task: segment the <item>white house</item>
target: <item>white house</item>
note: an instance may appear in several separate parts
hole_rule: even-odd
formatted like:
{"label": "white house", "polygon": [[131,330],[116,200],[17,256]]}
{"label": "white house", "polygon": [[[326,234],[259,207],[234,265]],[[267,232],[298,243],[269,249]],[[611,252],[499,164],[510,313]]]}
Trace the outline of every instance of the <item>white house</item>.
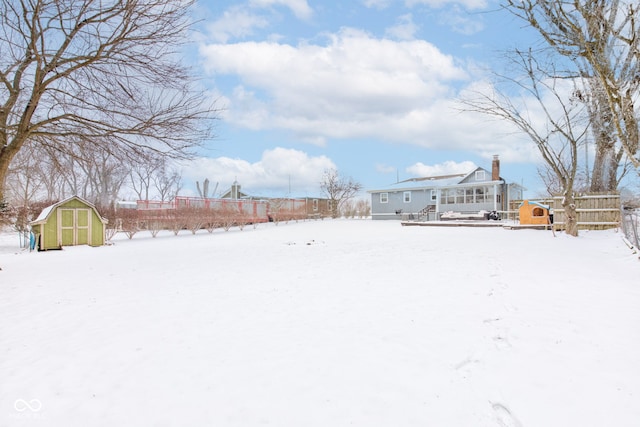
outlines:
{"label": "white house", "polygon": [[508,210],[510,200],[522,200],[524,187],[514,183],[507,183],[500,175],[500,162],[498,156],[494,156],[491,171],[479,167],[465,174],[417,178],[413,178],[395,183],[388,188],[367,191],[371,194],[372,219],[376,220],[391,219],[410,219],[439,220],[444,212],[476,213],[482,210],[502,212]]}

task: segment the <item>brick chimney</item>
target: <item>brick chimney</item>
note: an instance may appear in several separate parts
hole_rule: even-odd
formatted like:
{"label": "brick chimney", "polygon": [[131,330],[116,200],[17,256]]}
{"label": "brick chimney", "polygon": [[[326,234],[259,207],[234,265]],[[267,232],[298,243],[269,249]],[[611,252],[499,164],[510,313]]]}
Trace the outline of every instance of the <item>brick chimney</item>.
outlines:
{"label": "brick chimney", "polygon": [[498,154],[493,156],[492,167],[492,181],[496,181],[500,180],[500,162]]}

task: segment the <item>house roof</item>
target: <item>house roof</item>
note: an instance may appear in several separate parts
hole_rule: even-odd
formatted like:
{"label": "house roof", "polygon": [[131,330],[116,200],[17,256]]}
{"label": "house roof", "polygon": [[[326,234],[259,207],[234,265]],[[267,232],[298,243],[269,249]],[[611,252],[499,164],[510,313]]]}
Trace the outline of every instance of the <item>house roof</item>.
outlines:
{"label": "house roof", "polygon": [[[392,191],[403,191],[421,189],[431,189],[453,187],[464,185],[464,181],[478,170],[484,170],[491,178],[491,174],[484,168],[478,167],[468,173],[447,175],[427,177],[412,178],[392,184],[386,189],[371,190],[367,191],[370,193]],[[502,179],[498,181],[481,181],[486,184],[503,183]],[[467,184],[470,186],[476,186],[480,183],[477,181]]]}
{"label": "house roof", "polygon": [[405,182],[420,182],[424,181],[443,180],[453,178],[465,177],[469,175],[470,174],[449,174],[451,175],[434,176],[430,177],[412,178],[406,180],[400,181],[399,180],[400,183]]}
{"label": "house roof", "polygon": [[96,212],[97,216],[102,222],[106,224],[107,220],[103,218],[98,212],[94,205],[91,203],[78,196],[72,196],[68,198],[58,202],[54,204],[44,208],[36,219],[30,222],[30,225],[35,225],[45,223],[53,211],[58,207],[73,200],[77,200],[86,205]]}
{"label": "house roof", "polygon": [[[232,189],[230,188],[220,196],[220,198],[225,199],[233,198],[232,197]],[[251,196],[239,190],[238,193],[238,198],[241,199],[247,198],[251,198]]]}
{"label": "house roof", "polygon": [[[367,190],[368,193],[373,193],[393,191],[426,190],[468,186],[473,187],[483,184],[490,185],[507,183],[501,176],[499,180],[491,180],[491,172],[481,167],[478,167],[467,173],[426,177],[412,178],[397,182],[384,189]],[[485,181],[478,181],[472,180],[466,182],[476,171],[485,171],[486,175],[489,179]],[[522,188],[519,184],[513,183],[510,186]]]}

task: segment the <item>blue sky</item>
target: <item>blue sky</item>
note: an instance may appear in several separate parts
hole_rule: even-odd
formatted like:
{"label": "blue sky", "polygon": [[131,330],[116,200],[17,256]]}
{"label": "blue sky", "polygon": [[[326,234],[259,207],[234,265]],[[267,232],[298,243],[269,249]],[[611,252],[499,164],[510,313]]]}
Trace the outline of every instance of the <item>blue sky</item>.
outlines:
{"label": "blue sky", "polygon": [[462,91],[487,81],[489,68],[501,67],[502,51],[514,46],[529,46],[531,33],[490,0],[370,0],[333,2],[306,0],[253,0],[231,2],[206,0],[197,2],[193,15],[200,19],[189,58],[206,92],[223,110],[216,129],[217,137],[207,144],[200,157],[183,170],[185,192],[192,190],[196,182],[207,178],[222,191],[236,179],[248,194],[260,196],[276,195],[317,196],[323,171],[331,167],[361,183],[366,190],[385,188],[399,179],[467,172],[479,165],[490,170],[492,155],[500,155],[503,178],[523,185],[529,190],[524,195],[532,197],[543,191],[536,173],[539,156],[529,141],[506,124],[484,116],[460,112],[456,100]]}

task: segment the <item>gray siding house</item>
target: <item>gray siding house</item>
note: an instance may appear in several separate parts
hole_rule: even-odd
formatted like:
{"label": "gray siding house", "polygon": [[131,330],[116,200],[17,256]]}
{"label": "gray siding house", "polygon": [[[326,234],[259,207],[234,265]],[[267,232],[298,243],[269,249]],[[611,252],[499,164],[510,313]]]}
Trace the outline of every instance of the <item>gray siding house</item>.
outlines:
{"label": "gray siding house", "polygon": [[500,177],[500,164],[498,156],[494,156],[491,171],[479,167],[469,173],[453,175],[418,178],[413,178],[395,183],[388,188],[368,191],[371,195],[372,219],[377,220],[394,219],[439,220],[444,213],[453,212],[468,214],[477,213],[481,210],[503,212],[508,210],[510,200],[522,200],[523,190],[522,186],[514,183],[508,183]]}

